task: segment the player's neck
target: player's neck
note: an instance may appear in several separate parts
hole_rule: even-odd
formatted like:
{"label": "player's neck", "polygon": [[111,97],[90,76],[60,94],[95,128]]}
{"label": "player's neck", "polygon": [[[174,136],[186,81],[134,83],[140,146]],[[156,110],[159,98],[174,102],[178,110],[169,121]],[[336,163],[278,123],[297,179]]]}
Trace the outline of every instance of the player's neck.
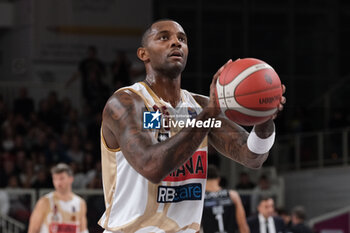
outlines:
{"label": "player's neck", "polygon": [[221,190],[222,189],[216,181],[207,180],[206,187],[206,191],[209,192],[217,192]]}
{"label": "player's neck", "polygon": [[72,199],[73,197],[73,192],[72,194],[71,190],[70,190],[66,192],[61,192],[55,191],[55,196],[60,200],[64,201],[68,201]]}
{"label": "player's neck", "polygon": [[158,97],[169,103],[175,108],[181,100],[181,78],[180,74],[177,78],[173,79],[166,77],[163,76],[147,75],[145,82],[153,91]]}

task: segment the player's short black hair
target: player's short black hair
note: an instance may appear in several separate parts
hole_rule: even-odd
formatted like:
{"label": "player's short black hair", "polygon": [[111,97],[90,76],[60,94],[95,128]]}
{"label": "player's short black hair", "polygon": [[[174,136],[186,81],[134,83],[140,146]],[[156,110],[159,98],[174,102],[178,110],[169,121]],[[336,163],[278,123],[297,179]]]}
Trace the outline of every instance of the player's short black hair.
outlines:
{"label": "player's short black hair", "polygon": [[142,36],[141,42],[141,46],[144,47],[146,46],[148,37],[151,31],[152,26],[156,23],[166,21],[172,21],[176,22],[177,21],[167,18],[161,18],[163,19],[159,19],[153,22],[149,25],[145,31]]}
{"label": "player's short black hair", "polygon": [[293,208],[292,211],[292,215],[296,216],[299,219],[304,221],[306,219],[306,215],[305,208],[302,206],[297,206]]}
{"label": "player's short black hair", "polygon": [[208,166],[208,170],[207,179],[215,179],[220,177],[218,170],[216,166],[212,164],[209,164]]}
{"label": "player's short black hair", "polygon": [[70,176],[73,176],[73,172],[72,170],[67,164],[63,163],[60,163],[55,166],[51,168],[51,172],[52,176],[54,174],[59,174],[65,172]]}

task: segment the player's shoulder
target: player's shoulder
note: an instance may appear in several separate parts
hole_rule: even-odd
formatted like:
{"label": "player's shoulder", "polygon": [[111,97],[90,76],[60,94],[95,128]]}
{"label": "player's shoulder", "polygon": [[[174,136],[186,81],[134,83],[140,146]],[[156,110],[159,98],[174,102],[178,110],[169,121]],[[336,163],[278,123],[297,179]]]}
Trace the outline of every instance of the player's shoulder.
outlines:
{"label": "player's shoulder", "polygon": [[75,199],[79,201],[81,203],[86,204],[85,198],[84,200],[81,196],[80,196],[74,193],[73,194]]}
{"label": "player's shoulder", "polygon": [[206,107],[208,105],[209,101],[209,97],[199,94],[191,92],[189,92],[198,104],[202,107]]}
{"label": "player's shoulder", "polygon": [[232,200],[235,202],[240,200],[240,197],[238,192],[234,190],[229,190],[229,194]]}
{"label": "player's shoulder", "polygon": [[46,195],[44,196],[43,196],[40,198],[39,199],[36,205],[36,208],[45,209],[50,205],[50,201],[48,196]]}
{"label": "player's shoulder", "polygon": [[103,115],[105,119],[106,116],[110,116],[114,118],[118,118],[119,115],[137,107],[140,107],[144,105],[144,101],[143,100],[139,95],[132,91],[132,89],[124,88],[118,90],[112,94],[112,96],[108,99],[104,108]]}

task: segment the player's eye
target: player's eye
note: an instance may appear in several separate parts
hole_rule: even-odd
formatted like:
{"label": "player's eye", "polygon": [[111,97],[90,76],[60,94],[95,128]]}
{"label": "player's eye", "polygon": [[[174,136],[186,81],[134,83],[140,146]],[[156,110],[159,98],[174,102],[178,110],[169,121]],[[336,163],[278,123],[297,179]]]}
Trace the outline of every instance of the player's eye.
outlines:
{"label": "player's eye", "polygon": [[184,44],[186,42],[186,38],[184,37],[179,37],[179,41],[183,42]]}
{"label": "player's eye", "polygon": [[162,35],[161,37],[160,35],[160,40],[168,40],[168,36],[164,35]]}

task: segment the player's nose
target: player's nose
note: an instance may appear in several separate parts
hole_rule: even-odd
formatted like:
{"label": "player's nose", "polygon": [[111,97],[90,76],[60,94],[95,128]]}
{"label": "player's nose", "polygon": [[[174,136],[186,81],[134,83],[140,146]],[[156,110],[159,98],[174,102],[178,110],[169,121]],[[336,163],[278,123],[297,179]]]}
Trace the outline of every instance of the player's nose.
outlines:
{"label": "player's nose", "polygon": [[171,47],[179,47],[180,49],[181,45],[181,44],[177,36],[173,36],[171,42]]}

